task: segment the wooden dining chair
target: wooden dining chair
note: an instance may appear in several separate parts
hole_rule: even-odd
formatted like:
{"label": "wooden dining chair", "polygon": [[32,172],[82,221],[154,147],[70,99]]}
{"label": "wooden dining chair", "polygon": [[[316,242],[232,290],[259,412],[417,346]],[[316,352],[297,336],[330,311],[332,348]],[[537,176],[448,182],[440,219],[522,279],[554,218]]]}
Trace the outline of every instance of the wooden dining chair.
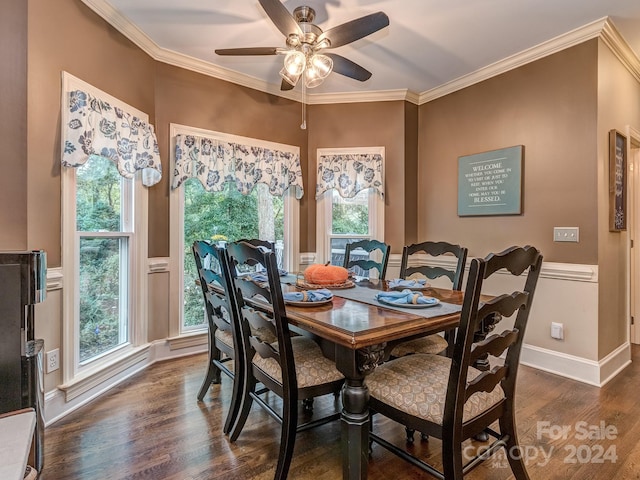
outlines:
{"label": "wooden dining chair", "polygon": [[[404,246],[403,251],[399,277],[404,279],[417,274],[432,280],[441,277],[446,277],[451,281],[453,290],[461,290],[468,249],[459,245],[443,242],[426,241],[421,243]],[[448,356],[452,355],[455,335],[455,329],[446,332],[444,337],[435,334],[399,343],[390,351],[393,358],[415,353],[441,353],[446,351]],[[425,265],[415,265],[409,266],[410,256],[421,254],[436,257],[443,255],[453,255],[456,259],[455,269],[449,269],[441,266]]]}
{"label": "wooden dining chair", "polygon": [[[221,371],[233,380],[232,395],[228,413],[222,431],[227,434],[236,420],[240,407],[240,400],[241,388],[244,383],[243,355],[238,353],[242,347],[240,331],[236,330],[233,318],[237,317],[236,304],[226,257],[226,250],[218,248],[206,241],[194,241],[192,248],[197,268],[200,285],[203,293],[204,303],[208,324],[209,356],[207,373],[197,396],[198,400],[202,401],[211,384],[221,384]],[[233,362],[233,370],[228,367],[229,362]]]}
{"label": "wooden dining chair", "polygon": [[[237,420],[230,433],[230,440],[235,442],[246,422],[253,402],[257,403],[282,425],[279,455],[274,479],[286,479],[291,461],[297,432],[327,423],[340,417],[339,411],[325,417],[312,420],[303,424],[298,424],[298,401],[340,391],[345,377],[335,368],[335,363],[324,356],[319,346],[311,339],[301,335],[295,336],[290,334],[275,253],[271,251],[266,251],[245,242],[227,244],[233,285],[239,314],[239,329],[242,334],[244,356],[247,367],[247,376],[242,395],[242,404]],[[265,268],[268,279],[268,286],[235,274],[237,266],[258,264]],[[260,391],[255,390],[259,382],[282,399],[282,412],[277,412],[264,398]],[[276,341],[266,341],[264,331],[275,335]]]}
{"label": "wooden dining chair", "polygon": [[245,242],[255,246],[261,247],[260,246],[275,252],[275,243],[267,240],[265,240],[254,238],[249,239],[243,238],[245,239],[240,239],[235,242],[236,243]]}
{"label": "wooden dining chair", "polygon": [[[529,480],[518,440],[514,404],[516,381],[522,344],[542,263],[542,254],[532,246],[510,248],[498,254],[491,254],[484,259],[472,259],[465,291],[460,324],[452,358],[430,354],[409,355],[382,364],[367,377],[371,410],[411,428],[441,439],[443,472],[372,432],[369,439],[440,479],[457,480],[500,448],[504,446],[508,461],[517,480]],[[524,288],[496,296],[484,302],[479,302],[484,281],[503,268],[514,277],[525,275]],[[515,315],[515,324],[500,334],[493,334],[480,342],[474,343],[475,334],[482,319],[495,314],[507,317]],[[484,431],[496,439],[488,446],[481,449],[480,455],[464,464],[462,442]],[[504,354],[504,362],[500,361],[490,370],[482,372],[472,366],[476,359],[487,353],[498,359]],[[498,420],[497,432],[488,426]],[[504,277],[499,283],[505,284]]]}
{"label": "wooden dining chair", "polygon": [[[390,252],[390,246],[383,242],[376,240],[368,240],[366,239],[346,244],[343,267],[347,269],[352,269],[358,267],[366,272],[365,276],[369,276],[372,269],[377,270],[379,279],[384,280],[385,278]],[[354,252],[359,249],[369,254],[369,258],[363,259],[354,259]],[[379,251],[381,258],[380,262],[370,259],[370,253]]]}

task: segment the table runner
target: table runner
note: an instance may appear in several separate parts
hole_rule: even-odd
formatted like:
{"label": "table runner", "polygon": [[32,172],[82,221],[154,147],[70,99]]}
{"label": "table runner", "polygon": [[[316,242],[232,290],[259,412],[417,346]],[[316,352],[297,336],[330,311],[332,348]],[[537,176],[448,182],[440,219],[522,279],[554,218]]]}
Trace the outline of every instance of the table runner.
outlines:
{"label": "table runner", "polygon": [[436,306],[424,308],[407,308],[400,305],[394,306],[378,302],[374,297],[380,290],[360,286],[356,285],[354,288],[330,290],[336,296],[368,304],[415,315],[428,318],[460,312],[462,308],[461,305],[450,304],[442,301]]}

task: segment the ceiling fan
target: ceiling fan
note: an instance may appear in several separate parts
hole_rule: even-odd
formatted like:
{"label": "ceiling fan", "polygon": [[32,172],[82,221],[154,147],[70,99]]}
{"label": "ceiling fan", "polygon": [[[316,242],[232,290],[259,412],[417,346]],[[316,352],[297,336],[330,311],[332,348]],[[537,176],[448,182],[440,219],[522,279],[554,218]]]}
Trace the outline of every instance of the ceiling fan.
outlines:
{"label": "ceiling fan", "polygon": [[332,28],[324,32],[313,23],[315,12],[312,7],[304,6],[297,7],[291,14],[279,0],[259,0],[259,2],[275,26],[285,35],[286,47],[259,47],[216,49],[215,53],[219,55],[276,55],[280,54],[285,56],[284,65],[280,73],[282,78],[281,90],[292,90],[302,76],[304,88],[312,88],[318,86],[333,71],[339,74],[361,81],[367,81],[372,74],[363,67],[344,57],[326,50],[342,46],[367,36],[389,25],[389,18],[385,13],[379,12],[364,16]]}

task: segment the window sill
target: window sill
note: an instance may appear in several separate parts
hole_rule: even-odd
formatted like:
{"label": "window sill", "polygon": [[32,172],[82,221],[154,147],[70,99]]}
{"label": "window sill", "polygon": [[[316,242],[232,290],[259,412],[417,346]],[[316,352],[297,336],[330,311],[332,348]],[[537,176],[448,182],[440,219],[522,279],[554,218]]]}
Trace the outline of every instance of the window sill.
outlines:
{"label": "window sill", "polygon": [[96,367],[83,372],[67,383],[57,387],[65,393],[65,398],[67,402],[87,392],[112,378],[125,372],[141,362],[147,362],[150,351],[150,344],[146,344],[132,349],[117,359],[103,363]]}
{"label": "window sill", "polygon": [[181,335],[175,337],[167,338],[167,342],[171,351],[186,348],[194,347],[203,345],[208,343],[208,331],[205,329],[190,333]]}

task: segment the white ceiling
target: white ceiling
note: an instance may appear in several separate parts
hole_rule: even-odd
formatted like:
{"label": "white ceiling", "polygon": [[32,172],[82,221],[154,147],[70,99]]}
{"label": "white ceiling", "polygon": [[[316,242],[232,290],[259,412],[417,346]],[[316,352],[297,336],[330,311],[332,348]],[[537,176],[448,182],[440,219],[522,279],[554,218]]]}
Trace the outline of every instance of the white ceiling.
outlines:
{"label": "white ceiling", "polygon": [[[316,16],[314,23],[324,30],[377,11],[384,11],[391,21],[388,27],[353,43],[331,50],[365,67],[374,74],[368,81],[360,82],[334,73],[320,86],[308,93],[329,94],[407,90],[416,94],[423,94],[510,58],[526,55],[526,51],[556,39],[584,35],[603,23],[592,23],[607,17],[638,57],[640,53],[640,0],[283,0],[290,13],[296,6],[305,5],[315,8]],[[126,34],[136,27],[141,31],[136,34],[158,50],[174,58],[176,53],[188,56],[186,60],[231,71],[232,75],[247,76],[267,84],[268,90],[279,90],[280,80],[278,72],[282,65],[282,56],[260,56],[226,57],[215,55],[214,49],[244,47],[285,47],[284,37],[271,22],[257,0],[82,0],[94,10],[111,11],[105,18]],[[118,22],[106,17],[115,15]]]}

